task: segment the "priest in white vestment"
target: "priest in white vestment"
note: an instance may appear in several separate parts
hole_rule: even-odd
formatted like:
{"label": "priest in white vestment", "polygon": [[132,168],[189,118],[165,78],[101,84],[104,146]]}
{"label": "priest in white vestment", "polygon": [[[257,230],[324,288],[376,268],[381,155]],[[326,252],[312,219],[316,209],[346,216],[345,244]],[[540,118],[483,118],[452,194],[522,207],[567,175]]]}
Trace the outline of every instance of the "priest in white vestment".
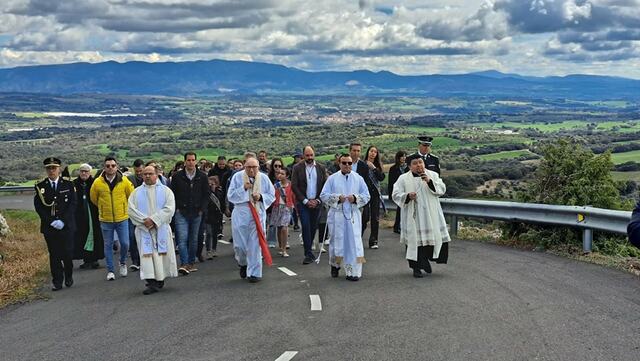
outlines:
{"label": "priest in white vestment", "polygon": [[140,278],[146,281],[147,288],[142,292],[146,295],[158,292],[164,286],[164,282],[167,277],[178,277],[177,265],[170,223],[175,212],[175,200],[173,192],[159,181],[159,168],[154,166],[148,166],[143,169],[143,185],[135,189],[128,200],[129,216],[135,228],[135,235],[140,256]]}
{"label": "priest in white vestment", "polygon": [[401,209],[401,231],[400,240],[406,247],[406,257],[413,272],[414,277],[419,278],[423,277],[422,270],[428,273],[432,272],[429,260],[439,263],[447,263],[448,255],[448,244],[450,238],[439,198],[446,192],[446,186],[437,173],[426,169],[423,160],[419,158],[411,159],[410,171],[400,176],[394,185],[392,199]]}
{"label": "priest in white vestment", "polygon": [[340,268],[344,267],[347,280],[358,281],[362,276],[362,269],[365,262],[361,228],[361,209],[369,202],[370,196],[364,179],[352,170],[353,159],[347,153],[339,157],[340,171],[333,174],[328,178],[321,192],[320,197],[325,206],[329,208],[327,219],[327,224],[330,236],[329,253],[329,261],[331,268],[331,277],[338,277]]}
{"label": "priest in white vestment", "polygon": [[248,158],[245,163],[244,170],[235,173],[231,179],[227,194],[228,201],[234,204],[232,215],[232,234],[236,261],[240,267],[240,278],[248,278],[248,282],[255,283],[262,279],[262,252],[259,242],[258,230],[249,204],[254,205],[263,233],[266,228],[266,210],[275,200],[275,190],[267,175],[259,171],[259,164],[256,158]]}

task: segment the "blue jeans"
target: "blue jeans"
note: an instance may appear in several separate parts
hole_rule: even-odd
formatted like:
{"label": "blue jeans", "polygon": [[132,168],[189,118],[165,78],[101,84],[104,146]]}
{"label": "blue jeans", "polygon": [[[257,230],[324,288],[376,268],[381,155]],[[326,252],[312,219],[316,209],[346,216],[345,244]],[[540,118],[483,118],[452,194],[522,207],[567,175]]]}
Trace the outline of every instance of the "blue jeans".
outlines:
{"label": "blue jeans", "polygon": [[178,245],[180,256],[181,265],[191,264],[195,263],[196,256],[198,245],[198,237],[201,220],[201,215],[196,213],[176,211],[174,218],[176,230],[176,237],[178,240]]}
{"label": "blue jeans", "polygon": [[104,250],[106,265],[108,272],[114,272],[113,255],[114,232],[117,232],[120,245],[120,264],[125,264],[129,247],[129,220],[125,220],[120,222],[100,222],[100,225],[104,241]]}
{"label": "blue jeans", "polygon": [[300,223],[301,223],[303,243],[304,243],[304,251],[305,257],[315,259],[312,249],[313,240],[318,226],[318,222],[320,214],[321,208],[309,208],[300,202],[299,202],[298,206]]}

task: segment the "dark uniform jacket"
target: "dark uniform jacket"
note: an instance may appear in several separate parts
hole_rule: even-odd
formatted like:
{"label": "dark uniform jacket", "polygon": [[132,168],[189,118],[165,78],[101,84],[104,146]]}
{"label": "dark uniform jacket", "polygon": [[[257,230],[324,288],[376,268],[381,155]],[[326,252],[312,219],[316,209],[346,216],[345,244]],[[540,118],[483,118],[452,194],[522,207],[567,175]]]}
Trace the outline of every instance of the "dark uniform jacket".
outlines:
{"label": "dark uniform jacket", "polygon": [[424,156],[417,152],[410,155],[406,157],[406,164],[409,165],[411,164],[411,160],[417,158],[422,158],[425,164],[426,169],[438,173],[440,176],[440,171],[439,158],[431,154],[424,155]]}
{"label": "dark uniform jacket", "polygon": [[633,209],[631,220],[627,227],[627,231],[630,243],[634,244],[636,247],[640,248],[640,202],[638,202],[634,210]]}
{"label": "dark uniform jacket", "polygon": [[54,220],[60,220],[65,224],[61,231],[70,232],[74,232],[76,228],[75,223],[75,214],[77,202],[75,189],[72,182],[61,177],[59,177],[55,192],[48,177],[35,185],[36,193],[34,200],[34,207],[41,220],[40,232],[44,234],[52,234],[50,233],[60,232],[50,225]]}

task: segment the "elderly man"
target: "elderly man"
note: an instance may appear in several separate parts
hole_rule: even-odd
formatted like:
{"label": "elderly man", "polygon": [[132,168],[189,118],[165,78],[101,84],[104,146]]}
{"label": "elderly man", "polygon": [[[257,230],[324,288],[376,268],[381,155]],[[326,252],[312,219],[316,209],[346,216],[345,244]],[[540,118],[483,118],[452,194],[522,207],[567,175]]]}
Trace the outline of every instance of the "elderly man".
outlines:
{"label": "elderly man", "polygon": [[331,267],[331,277],[338,277],[340,268],[344,265],[347,281],[357,281],[361,278],[363,266],[365,262],[361,230],[361,214],[360,209],[369,202],[370,196],[364,179],[352,170],[353,160],[349,154],[342,154],[340,158],[340,171],[333,174],[328,178],[319,197],[329,208],[327,222],[331,238],[329,248],[329,260]]}
{"label": "elderly man", "polygon": [[264,259],[270,259],[264,233],[266,226],[266,209],[275,201],[275,190],[267,175],[259,171],[259,164],[256,158],[251,157],[246,160],[243,170],[235,173],[231,179],[228,189],[227,198],[234,206],[232,214],[232,232],[235,257],[240,267],[240,275],[243,279],[248,277],[249,282],[254,283],[259,282],[262,277],[262,252],[265,252]]}
{"label": "elderly man", "polygon": [[135,236],[137,240],[138,250],[141,256],[140,269],[140,278],[146,281],[147,288],[142,293],[146,295],[155,293],[164,286],[164,282],[167,277],[178,277],[176,258],[172,238],[170,223],[175,212],[175,199],[172,191],[158,180],[159,171],[158,167],[148,166],[143,169],[142,174],[144,183],[133,191],[128,202],[130,220],[135,227]]}
{"label": "elderly man", "polygon": [[90,202],[90,190],[94,180],[91,174],[92,168],[89,164],[85,163],[79,167],[79,176],[73,181],[76,193],[77,203],[75,218],[77,230],[75,235],[74,254],[74,259],[83,259],[83,264],[79,267],[83,269],[91,268],[96,270],[99,266],[98,260],[104,259],[104,244],[98,216],[98,208]]}
{"label": "elderly man", "polygon": [[63,281],[67,287],[71,287],[73,283],[73,265],[72,258],[75,224],[76,193],[72,182],[64,179],[60,176],[60,169],[61,161],[53,157],[49,157],[43,161],[47,174],[47,178],[35,185],[36,194],[34,198],[34,207],[40,218],[40,230],[44,237],[48,248],[50,263],[50,269],[52,277],[52,291],[61,290]]}
{"label": "elderly man", "polygon": [[448,258],[448,243],[450,239],[441,205],[439,199],[446,191],[445,185],[437,173],[426,169],[423,159],[419,157],[411,160],[410,171],[400,176],[394,185],[392,199],[401,209],[401,232],[400,239],[406,246],[406,258],[415,278],[423,278],[422,270],[431,274],[430,259],[438,263],[446,263]]}

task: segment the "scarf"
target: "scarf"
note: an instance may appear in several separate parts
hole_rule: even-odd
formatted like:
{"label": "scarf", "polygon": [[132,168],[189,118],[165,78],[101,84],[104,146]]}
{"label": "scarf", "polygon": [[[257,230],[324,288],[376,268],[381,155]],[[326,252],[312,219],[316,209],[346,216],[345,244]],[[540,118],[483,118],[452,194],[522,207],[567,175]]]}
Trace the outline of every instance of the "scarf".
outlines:
{"label": "scarf", "polygon": [[93,220],[91,211],[91,207],[88,200],[87,194],[85,191],[87,186],[86,182],[82,184],[83,192],[83,206],[87,209],[89,224],[89,229],[87,239],[84,246],[84,250],[89,252],[93,252],[94,250],[93,224]]}
{"label": "scarf", "polygon": [[[253,219],[255,223],[258,236],[259,245],[265,262],[268,266],[272,266],[272,260],[270,252],[267,243],[261,220],[260,220],[257,209],[258,202],[253,200],[253,195],[260,195],[261,185],[261,176],[259,172],[254,179],[253,186],[250,190],[251,194],[249,198],[249,203],[248,205]],[[243,183],[250,182],[250,180],[245,171],[243,174]]]}
{"label": "scarf", "polygon": [[[167,245],[171,238],[171,232],[168,224],[163,224],[158,226],[157,233],[157,240],[155,244],[154,243],[150,232],[144,227],[140,227],[142,232],[141,241],[143,255],[152,255],[155,248],[159,254],[166,254],[168,250]],[[145,216],[149,217],[149,200],[148,193],[151,188],[144,185],[136,191],[136,198],[138,210]],[[156,209],[162,209],[166,203],[166,199],[165,186],[160,183],[156,183],[155,187],[156,205]]]}
{"label": "scarf", "polygon": [[[252,195],[258,195],[260,194],[261,186],[261,177],[259,172],[255,177],[253,182],[251,182],[253,186],[249,190],[251,194],[250,193],[249,201],[255,208],[257,204],[257,202],[253,199]],[[249,182],[250,182],[250,178],[248,176],[245,171],[243,174],[243,184]]]}

